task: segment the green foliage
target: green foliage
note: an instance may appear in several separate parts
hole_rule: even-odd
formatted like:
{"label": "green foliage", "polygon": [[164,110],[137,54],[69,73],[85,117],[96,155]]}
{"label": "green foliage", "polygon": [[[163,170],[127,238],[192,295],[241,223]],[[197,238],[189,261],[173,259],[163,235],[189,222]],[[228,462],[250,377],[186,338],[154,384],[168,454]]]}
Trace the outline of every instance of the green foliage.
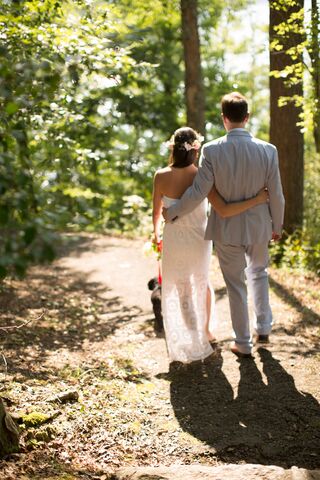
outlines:
{"label": "green foliage", "polygon": [[[0,279],[11,273],[23,275],[29,263],[52,261],[59,232],[66,230],[105,230],[136,235],[145,232],[151,224],[150,216],[152,181],[155,170],[167,163],[168,151],[162,146],[174,130],[185,123],[183,52],[181,42],[179,2],[154,1],[151,5],[141,0],[124,0],[105,2],[82,0],[77,2],[49,0],[20,1],[2,3],[0,10],[1,43],[0,50],[0,231]],[[244,72],[235,79],[225,68],[227,48],[242,53],[247,50],[247,42],[235,45],[228,32],[237,21],[237,11],[247,5],[247,0],[231,0],[223,3],[219,0],[199,0],[199,23],[202,49],[203,73],[207,99],[206,108],[208,139],[223,134],[220,115],[219,100],[225,92],[235,88],[234,82],[253,99],[253,117],[259,114],[261,101],[260,92],[265,91],[266,76],[258,65],[252,64],[251,73]],[[306,185],[316,199],[318,189],[311,174]],[[305,201],[310,217],[315,200]],[[259,120],[262,133],[267,137],[267,127]]]}
{"label": "green foliage", "polygon": [[127,123],[139,127],[140,131],[144,129],[158,129],[168,135],[179,126],[177,112],[184,109],[183,90],[183,72],[180,66],[182,58],[182,47],[180,39],[180,19],[179,8],[172,2],[163,2],[156,0],[151,6],[139,0],[133,0],[129,3],[125,0],[120,0],[118,4],[119,12],[119,22],[122,22],[122,26],[113,38],[115,42],[127,45],[131,44],[131,51],[138,67],[148,64],[151,69],[148,76],[140,68],[136,68],[126,77],[115,91],[114,99],[117,103],[118,109],[126,118]]}
{"label": "green foliage", "polygon": [[274,262],[277,266],[285,266],[291,268],[295,268],[314,271],[318,275],[320,275],[320,241],[316,242],[313,238],[311,238],[307,232],[298,230],[291,235],[286,235],[282,241],[271,246],[271,255]]}
{"label": "green foliage", "polygon": [[310,270],[320,276],[320,220],[319,213],[320,191],[320,165],[318,156],[310,138],[311,134],[306,135],[304,189],[304,218],[303,229],[295,231],[292,235],[285,235],[281,242],[272,244],[271,249],[271,255],[275,264],[279,266],[284,266],[301,269]]}
{"label": "green foliage", "polygon": [[[21,0],[2,4],[0,14],[2,44],[0,48],[0,104],[1,108],[0,185],[0,276],[4,277],[8,272],[23,275],[29,263],[51,261],[59,230],[103,229],[138,233],[145,229],[147,216],[150,212],[153,172],[167,161],[167,153],[161,146],[174,130],[185,123],[183,54],[180,38],[180,21],[179,2],[164,2],[157,0],[150,5],[140,0],[112,2],[36,0],[32,2]],[[220,87],[221,93],[228,80],[218,81],[223,74],[223,61],[205,61],[205,74],[210,106],[210,120],[221,125],[215,98]],[[202,0],[200,20],[204,41],[209,47],[208,33],[216,24],[222,10],[221,3]],[[210,59],[212,46],[203,53]]]}
{"label": "green foliage", "polygon": [[301,1],[291,0],[280,0],[271,3],[271,7],[283,15],[283,21],[274,27],[275,37],[271,45],[271,50],[285,54],[287,59],[287,64],[283,70],[270,72],[274,77],[283,79],[285,84],[289,87],[299,83],[303,83],[303,96],[297,95],[291,95],[280,97],[278,101],[280,107],[292,102],[303,110],[299,124],[304,134],[305,146],[304,201],[304,215],[303,228],[284,238],[282,242],[272,247],[275,260],[277,264],[298,268],[305,268],[320,273],[320,262],[319,255],[320,247],[319,240],[320,224],[318,212],[318,207],[320,199],[320,191],[319,187],[320,171],[319,156],[315,150],[320,151],[319,120],[319,103],[318,99],[319,79],[318,69],[319,55],[319,25],[317,20],[318,10],[314,11],[314,3],[307,18],[305,8],[301,8]]}
{"label": "green foliage", "polygon": [[[296,1],[282,1],[271,1],[271,8],[282,13],[283,20],[279,24],[274,26],[274,37],[270,44],[270,50],[279,53],[283,52],[287,55],[288,61],[286,65],[282,71],[274,70],[269,73],[276,78],[282,78],[288,87],[303,82],[304,65],[302,56],[308,44],[308,40],[306,36],[306,31],[304,25],[304,19],[305,9],[300,7],[300,3]],[[283,106],[290,101],[298,101],[289,97],[279,99]]]}
{"label": "green foliage", "polygon": [[111,133],[117,117],[116,107],[109,106],[106,113],[108,92],[132,71],[137,64],[129,54],[129,48],[115,45],[110,38],[116,30],[116,18],[112,8],[103,3],[80,2],[76,3],[48,1],[9,2],[2,6],[0,20],[3,41],[0,53],[0,72],[2,80],[0,84],[1,123],[0,170],[0,226],[1,230],[0,255],[0,276],[4,277],[8,271],[23,274],[29,262],[52,261],[57,238],[55,231],[66,228],[81,228],[92,225],[102,225],[105,219],[103,209],[108,188],[113,185],[113,195],[118,203],[127,186],[115,187],[122,182],[122,175],[114,172],[114,164],[109,162],[107,149],[111,142]]}
{"label": "green foliage", "polygon": [[306,139],[307,147],[305,153],[305,167],[304,190],[304,228],[308,233],[310,237],[314,242],[319,241],[320,235],[320,218],[319,214],[320,194],[320,163],[319,154],[317,154],[308,135],[306,135]]}
{"label": "green foliage", "polygon": [[281,70],[270,71],[270,75],[276,78],[282,78],[288,87],[298,84],[304,83],[304,95],[284,96],[279,98],[279,105],[280,107],[292,102],[298,107],[304,106],[300,124],[304,131],[317,129],[318,133],[315,136],[316,149],[320,152],[320,137],[319,130],[320,108],[318,99],[320,86],[319,83],[319,53],[320,31],[318,20],[319,11],[316,4],[316,12],[310,11],[310,19],[306,21],[306,12],[305,7],[301,8],[301,2],[294,0],[279,0],[271,2],[271,8],[283,13],[285,18],[284,20],[274,27],[275,37],[270,46],[271,51],[286,53],[288,60],[287,65]]}

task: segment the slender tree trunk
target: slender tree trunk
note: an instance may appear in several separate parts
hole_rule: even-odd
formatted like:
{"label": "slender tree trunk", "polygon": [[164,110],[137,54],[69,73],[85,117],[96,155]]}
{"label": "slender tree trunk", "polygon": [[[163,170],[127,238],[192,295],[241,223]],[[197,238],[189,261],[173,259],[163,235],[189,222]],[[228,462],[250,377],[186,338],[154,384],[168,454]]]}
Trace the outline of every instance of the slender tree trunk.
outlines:
{"label": "slender tree trunk", "polygon": [[199,38],[197,18],[197,0],[181,0],[182,37],[184,50],[185,72],[185,92],[187,112],[187,125],[204,134],[205,134],[205,102],[204,91],[201,68],[200,43]]}
{"label": "slender tree trunk", "polygon": [[[301,107],[297,107],[291,100],[285,106],[279,107],[279,98],[284,97],[292,97],[296,95],[303,97],[303,87],[302,82],[291,86],[287,85],[288,78],[270,76],[270,141],[278,147],[280,168],[286,204],[284,224],[284,229],[289,233],[302,226],[303,216],[303,184],[304,170],[303,149],[304,145],[303,136],[297,124],[300,120]],[[270,49],[270,71],[281,71],[287,66],[302,61],[302,57],[294,60],[286,52],[289,48],[301,43],[302,39],[300,34],[291,33],[284,37],[280,37],[280,43],[284,45],[283,50],[279,51]],[[270,43],[276,38],[275,26],[283,22],[287,22],[293,12],[298,11],[303,7],[303,0],[297,0],[297,5],[278,10],[272,7],[273,1],[269,0],[270,4],[270,22],[269,31]]]}
{"label": "slender tree trunk", "polygon": [[317,5],[318,0],[312,0],[311,17],[311,46],[310,53],[312,69],[312,75],[314,95],[314,108],[313,117],[314,125],[313,130],[316,149],[317,152],[320,153],[320,49],[319,45],[320,29],[319,23],[320,21],[319,8],[318,3]]}

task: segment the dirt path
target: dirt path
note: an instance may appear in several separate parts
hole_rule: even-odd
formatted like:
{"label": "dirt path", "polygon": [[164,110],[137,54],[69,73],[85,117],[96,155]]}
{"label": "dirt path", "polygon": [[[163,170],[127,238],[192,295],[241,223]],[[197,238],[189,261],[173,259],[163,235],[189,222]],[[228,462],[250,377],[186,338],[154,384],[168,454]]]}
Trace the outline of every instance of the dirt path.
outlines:
{"label": "dirt path", "polygon": [[[168,363],[164,339],[155,335],[147,281],[157,273],[154,259],[143,257],[142,242],[129,240],[84,235],[69,242],[62,255],[52,266],[32,269],[27,280],[6,282],[2,294],[1,322],[7,324],[36,317],[46,307],[45,318],[4,339],[4,348],[8,361],[8,371],[1,393],[26,431],[22,438],[25,444],[23,452],[0,464],[6,479],[101,478],[108,472],[125,465],[163,465],[199,463],[205,465],[248,463],[313,469],[320,467],[319,312],[320,300],[317,279],[292,275],[290,279],[281,271],[272,273],[272,305],[277,322],[273,331],[272,344],[254,351],[254,361],[239,360],[228,350],[231,328],[225,287],[215,259],[212,263],[211,278],[215,289],[219,322],[217,333],[221,350],[210,363],[193,365],[177,373],[168,374]],[[35,411],[48,414],[49,420],[40,426],[26,426],[23,415]],[[79,393],[79,402],[61,404],[51,400],[53,396],[71,389]]]}

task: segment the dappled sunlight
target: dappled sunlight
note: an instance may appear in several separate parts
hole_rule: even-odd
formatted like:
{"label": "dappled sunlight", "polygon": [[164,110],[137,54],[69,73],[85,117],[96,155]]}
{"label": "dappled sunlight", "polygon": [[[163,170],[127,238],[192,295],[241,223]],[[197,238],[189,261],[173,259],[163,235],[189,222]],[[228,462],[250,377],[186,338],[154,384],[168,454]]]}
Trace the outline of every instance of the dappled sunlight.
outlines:
{"label": "dappled sunlight", "polygon": [[[0,37],[0,478],[7,480],[118,480],[117,468],[124,466],[224,465],[253,464],[260,479],[259,465],[320,468],[319,453],[320,243],[320,197],[319,6],[317,1],[177,0],[107,0],[5,0],[1,2]],[[250,235],[237,244],[234,238],[254,226],[266,245],[271,233],[270,301],[274,320],[269,338],[257,338],[253,331],[252,303],[262,300],[262,290],[248,298],[253,338],[252,358],[237,358],[242,352],[229,349],[233,336],[226,281],[237,269],[236,261],[226,261],[223,275],[209,244],[203,282],[194,275],[201,266],[201,247],[208,215],[215,234],[216,250],[220,240],[216,219],[225,223],[230,251],[253,241]],[[181,241],[169,263],[174,277],[172,292],[185,290],[176,307],[184,313],[179,321],[175,312],[167,324],[165,283],[150,291],[150,278],[164,278],[166,258],[144,257],[144,246],[155,230],[157,246],[164,230],[186,221],[182,211],[165,225],[164,191],[155,187],[160,175],[177,172],[173,185],[187,172],[188,182],[205,177],[205,188],[195,181],[197,195],[213,194],[224,204],[221,211],[213,201],[211,213],[204,207],[201,235],[194,221],[179,233]],[[197,358],[188,338],[202,338],[207,348],[204,361],[169,365],[170,340],[169,327],[177,320],[174,337],[190,348],[190,359]],[[259,156],[249,155],[251,168],[241,170],[239,127],[250,145],[259,145]],[[219,171],[233,156],[220,148],[234,132],[234,171],[219,176]],[[247,270],[250,285],[267,285],[266,260],[259,273]],[[232,91],[227,103],[245,106],[244,116],[231,117],[222,98]],[[170,137],[183,126],[197,130],[196,139]],[[241,305],[236,287],[231,310],[236,331]],[[214,308],[206,287],[210,282],[215,292],[215,322],[203,328]],[[266,166],[260,180],[254,175],[249,189],[248,178],[262,162]],[[182,274],[184,266],[195,283],[190,289]],[[197,288],[202,304],[190,302]],[[257,314],[259,322],[266,312],[267,300]],[[200,242],[189,248],[192,230]],[[282,219],[282,184],[286,210]],[[201,310],[200,328],[193,328]],[[249,331],[243,337],[251,350]],[[239,178],[245,185],[242,194],[238,188]],[[178,202],[186,185],[173,198]],[[248,212],[236,209],[245,203]],[[177,149],[181,163],[174,163]],[[266,217],[256,222],[261,211]],[[210,259],[209,279],[205,276]]]}

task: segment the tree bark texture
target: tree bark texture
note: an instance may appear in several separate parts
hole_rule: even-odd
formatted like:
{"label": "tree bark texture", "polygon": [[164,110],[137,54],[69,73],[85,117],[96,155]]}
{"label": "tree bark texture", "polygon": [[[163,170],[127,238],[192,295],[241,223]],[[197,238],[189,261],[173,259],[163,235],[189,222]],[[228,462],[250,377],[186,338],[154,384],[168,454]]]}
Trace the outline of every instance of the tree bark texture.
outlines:
{"label": "tree bark texture", "polygon": [[18,452],[19,450],[19,432],[13,420],[6,410],[6,409],[1,398],[0,399],[0,458],[11,453]]}
{"label": "tree bark texture", "polygon": [[314,95],[314,110],[313,117],[314,125],[313,130],[316,149],[317,152],[320,153],[320,49],[319,45],[320,27],[320,20],[318,0],[312,0],[311,11],[311,46],[310,53],[312,69],[312,75]]}
{"label": "tree bark texture", "polygon": [[[303,87],[302,83],[290,86],[285,85],[289,78],[270,76],[270,141],[278,148],[280,169],[286,205],[284,224],[284,229],[289,233],[302,226],[303,216],[303,188],[304,168],[303,149],[304,145],[303,136],[297,124],[300,120],[299,116],[303,107],[298,107],[292,102],[288,102],[286,106],[279,107],[278,102],[281,97],[303,96]],[[270,50],[270,70],[282,71],[286,66],[302,61],[302,57],[294,60],[285,52],[290,48],[302,42],[301,35],[290,32],[287,36],[278,38],[284,47],[281,51]],[[287,22],[293,12],[298,11],[303,7],[303,0],[298,0],[295,6],[277,10],[272,7],[273,1],[269,0],[270,6],[270,13],[269,36],[271,42],[278,36],[273,27],[283,22]]]}
{"label": "tree bark texture", "polygon": [[187,112],[187,125],[195,129],[204,135],[205,133],[205,99],[202,75],[201,66],[200,43],[198,30],[197,13],[197,0],[181,0],[181,13],[182,35],[182,39],[184,51],[185,71],[185,93]]}

